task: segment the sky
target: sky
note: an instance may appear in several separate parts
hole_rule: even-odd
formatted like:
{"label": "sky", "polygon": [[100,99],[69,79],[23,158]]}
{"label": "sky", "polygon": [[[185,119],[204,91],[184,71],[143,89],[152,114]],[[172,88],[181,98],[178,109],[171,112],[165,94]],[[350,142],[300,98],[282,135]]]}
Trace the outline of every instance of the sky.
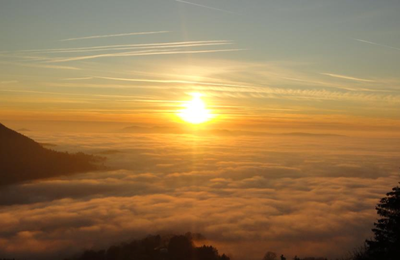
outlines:
{"label": "sky", "polygon": [[[185,233],[189,231],[202,234],[223,253],[230,254],[236,260],[259,260],[268,250],[284,255],[341,257],[371,237],[371,229],[376,218],[375,205],[399,181],[400,137],[400,2],[396,0],[334,0],[141,0],[0,0],[0,123],[58,151],[79,152],[105,156],[107,168],[99,171],[20,183],[0,189],[0,258],[61,259],[91,248],[99,249],[150,234]],[[200,98],[211,115],[209,121],[194,125],[178,116],[194,97]]]}
{"label": "sky", "polygon": [[398,1],[273,1],[205,0],[182,1],[168,0],[128,1],[44,1],[2,0],[0,14],[0,107],[0,116],[4,122],[12,123],[24,121],[38,127],[38,122],[57,122],[61,128],[62,122],[107,122],[145,125],[182,124],[176,114],[183,102],[189,99],[192,92],[202,93],[207,104],[217,116],[210,125],[214,128],[231,129],[241,128],[275,131],[371,131],[395,133],[399,128],[399,90],[400,20],[398,16],[400,5]]}

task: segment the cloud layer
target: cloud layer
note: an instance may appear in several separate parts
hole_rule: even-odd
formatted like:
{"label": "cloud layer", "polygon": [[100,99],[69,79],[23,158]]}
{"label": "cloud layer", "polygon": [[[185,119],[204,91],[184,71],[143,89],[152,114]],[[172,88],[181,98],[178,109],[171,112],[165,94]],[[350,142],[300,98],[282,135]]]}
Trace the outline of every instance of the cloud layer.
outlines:
{"label": "cloud layer", "polygon": [[370,229],[375,218],[374,204],[398,181],[397,165],[400,155],[400,151],[392,145],[399,140],[368,140],[343,137],[245,136],[235,137],[178,135],[126,134],[83,135],[69,134],[52,135],[33,134],[37,141],[47,143],[58,143],[57,149],[82,150],[87,152],[107,154],[112,169],[99,173],[89,173],[16,185],[0,191],[0,255],[12,257],[30,256],[37,259],[63,257],[86,248],[105,246],[132,238],[160,232],[184,232],[189,231],[202,233],[223,252],[233,254],[237,260],[249,255],[251,259],[259,259],[266,251],[271,250],[288,255],[315,255],[338,256],[359,245],[370,236]]}

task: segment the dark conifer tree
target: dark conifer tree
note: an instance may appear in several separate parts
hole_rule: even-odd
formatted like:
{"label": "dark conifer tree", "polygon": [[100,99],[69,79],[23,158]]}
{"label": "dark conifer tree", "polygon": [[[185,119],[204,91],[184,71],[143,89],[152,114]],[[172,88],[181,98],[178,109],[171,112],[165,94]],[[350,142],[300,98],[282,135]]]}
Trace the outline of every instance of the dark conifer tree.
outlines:
{"label": "dark conifer tree", "polygon": [[390,192],[386,194],[386,197],[382,198],[376,208],[377,212],[381,217],[375,224],[375,228],[372,230],[374,234],[374,240],[366,240],[367,248],[367,254],[369,259],[392,260],[396,260],[400,259],[400,187],[397,186]]}

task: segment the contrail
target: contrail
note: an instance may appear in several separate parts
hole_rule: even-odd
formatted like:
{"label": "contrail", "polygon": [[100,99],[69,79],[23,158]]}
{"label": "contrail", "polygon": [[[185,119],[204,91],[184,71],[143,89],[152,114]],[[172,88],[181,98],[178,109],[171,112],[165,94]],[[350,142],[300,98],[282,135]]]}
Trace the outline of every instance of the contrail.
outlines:
{"label": "contrail", "polygon": [[322,73],[320,74],[324,75],[337,78],[345,79],[354,81],[367,82],[375,82],[372,80],[364,79],[348,76],[336,74],[328,73]]}
{"label": "contrail", "polygon": [[237,15],[238,14],[230,11],[225,10],[212,7],[198,4],[194,3],[181,0],[176,0],[174,1],[182,3],[196,6],[212,10],[217,11],[223,12],[226,13],[233,14]]}
{"label": "contrail", "polygon": [[129,33],[115,34],[105,35],[89,36],[85,37],[71,38],[60,40],[61,41],[72,41],[79,40],[96,39],[101,38],[118,37],[127,36],[140,35],[159,34],[165,33],[169,33],[171,31],[155,31],[153,32],[137,32]]}
{"label": "contrail", "polygon": [[92,52],[112,51],[125,50],[146,49],[150,49],[154,48],[158,49],[163,48],[178,48],[197,47],[210,46],[225,45],[229,45],[233,43],[229,42],[209,42],[207,43],[194,43],[172,44],[160,44],[158,45],[154,44],[150,44],[146,45],[144,44],[132,45],[128,47],[119,47],[97,48],[90,48],[72,49],[43,51],[38,51],[35,53],[45,53],[49,54],[54,53],[69,53]]}
{"label": "contrail", "polygon": [[382,44],[378,43],[365,40],[359,39],[354,39],[354,40],[365,43],[379,46],[388,48],[393,49],[399,51],[400,51],[400,48],[395,47]]}
{"label": "contrail", "polygon": [[194,41],[172,42],[151,43],[141,44],[132,44],[116,45],[94,46],[88,47],[66,48],[40,49],[20,50],[17,52],[46,52],[71,51],[73,50],[78,51],[83,50],[102,49],[109,48],[130,47],[137,47],[150,46],[177,45],[194,44],[198,44],[205,43],[203,44],[218,43],[229,43],[232,41],[224,40],[209,40],[205,41]]}
{"label": "contrail", "polygon": [[226,52],[230,52],[243,51],[247,49],[220,49],[218,50],[206,50],[190,51],[170,50],[172,51],[154,50],[142,51],[132,52],[128,52],[112,54],[106,54],[86,56],[82,56],[69,58],[59,59],[54,59],[47,62],[53,63],[66,62],[92,59],[110,57],[121,57],[140,56],[161,55],[184,54],[194,54],[207,53]]}

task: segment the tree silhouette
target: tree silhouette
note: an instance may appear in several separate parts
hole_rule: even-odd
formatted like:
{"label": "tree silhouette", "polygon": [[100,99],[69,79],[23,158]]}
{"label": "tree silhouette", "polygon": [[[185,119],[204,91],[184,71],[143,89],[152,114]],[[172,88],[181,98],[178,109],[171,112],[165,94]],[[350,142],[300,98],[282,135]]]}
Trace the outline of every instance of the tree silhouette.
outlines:
{"label": "tree silhouette", "polygon": [[140,240],[134,240],[129,243],[124,243],[120,245],[115,245],[110,247],[106,250],[94,251],[96,250],[87,250],[81,255],[74,258],[70,258],[69,260],[230,260],[230,258],[224,254],[219,256],[217,249],[212,246],[205,245],[198,247],[194,246],[193,238],[205,239],[201,234],[188,233],[185,235],[163,236],[158,235],[150,236]]}
{"label": "tree silhouette", "polygon": [[368,259],[393,260],[396,260],[400,259],[400,187],[397,186],[392,189],[392,191],[386,194],[386,197],[382,198],[376,208],[377,212],[381,217],[378,222],[374,223],[375,227],[373,230],[374,236],[374,240],[366,240]]}
{"label": "tree silhouette", "polygon": [[[196,248],[196,259],[200,259],[215,260],[219,260],[220,258],[218,254],[218,250],[212,246],[208,246],[204,245],[204,246]],[[222,257],[227,257],[223,255]]]}
{"label": "tree silhouette", "polygon": [[183,260],[192,259],[193,252],[194,248],[193,243],[188,237],[181,235],[179,236],[174,236],[170,241],[168,247],[168,251],[171,258],[175,260]]}
{"label": "tree silhouette", "polygon": [[268,251],[263,258],[263,260],[276,260],[277,258],[277,257],[276,253]]}

